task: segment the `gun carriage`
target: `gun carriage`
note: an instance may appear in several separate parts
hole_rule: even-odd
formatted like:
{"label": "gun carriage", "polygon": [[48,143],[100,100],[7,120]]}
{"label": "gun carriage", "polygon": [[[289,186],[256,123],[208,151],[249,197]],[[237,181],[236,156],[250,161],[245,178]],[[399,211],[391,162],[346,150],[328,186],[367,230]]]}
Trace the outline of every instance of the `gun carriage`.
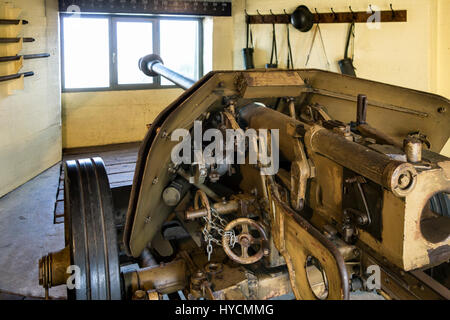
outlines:
{"label": "gun carriage", "polygon": [[[140,69],[149,76],[163,76],[187,90],[160,114],[150,128],[141,146],[127,208],[120,210],[116,207],[102,160],[98,158],[65,162],[65,248],[40,259],[40,283],[46,288],[65,284],[68,278],[67,267],[75,265],[80,268],[79,289],[67,291],[70,299],[159,299],[166,294],[170,297],[180,291],[187,299],[268,299],[292,293],[297,299],[348,299],[351,291],[377,289],[386,299],[449,299],[450,219],[450,159],[439,153],[448,140],[450,132],[450,102],[440,96],[319,70],[267,70],[210,72],[196,83],[164,67],[161,57],[150,55],[140,59]],[[215,129],[225,137],[227,130],[235,130],[242,139],[215,150],[214,154],[231,152],[233,161],[244,156],[244,163],[208,163],[199,160],[192,163],[174,163],[172,154],[179,141],[173,138],[177,129],[184,129],[195,137],[197,122],[204,130]],[[269,161],[249,162],[250,150],[265,145],[269,150]],[[204,152],[210,143],[192,138],[189,143],[194,151]],[[379,285],[370,277],[379,271]],[[260,134],[253,138],[248,131]]]}

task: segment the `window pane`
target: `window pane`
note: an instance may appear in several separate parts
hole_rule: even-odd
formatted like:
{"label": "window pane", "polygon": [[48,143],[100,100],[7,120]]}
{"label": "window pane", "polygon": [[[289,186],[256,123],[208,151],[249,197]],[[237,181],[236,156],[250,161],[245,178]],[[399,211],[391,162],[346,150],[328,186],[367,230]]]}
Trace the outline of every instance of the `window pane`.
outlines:
{"label": "window pane", "polygon": [[64,33],[63,37],[64,47],[64,60],[65,88],[87,88],[110,87],[109,58],[109,21],[105,18],[87,18],[63,17],[63,23]]}
{"label": "window pane", "polygon": [[[183,75],[194,80],[198,80],[199,76],[198,59],[198,41],[198,21],[180,20],[161,20],[160,24],[161,56],[166,66]],[[173,83],[165,79],[161,79],[161,85],[173,85]]]}
{"label": "window pane", "polygon": [[121,21],[117,23],[117,47],[118,79],[118,84],[138,84],[151,83],[153,82],[153,78],[147,76],[140,71],[138,65],[139,59],[146,55],[153,53],[153,45],[152,22],[144,22],[140,21],[132,22],[127,22]]}

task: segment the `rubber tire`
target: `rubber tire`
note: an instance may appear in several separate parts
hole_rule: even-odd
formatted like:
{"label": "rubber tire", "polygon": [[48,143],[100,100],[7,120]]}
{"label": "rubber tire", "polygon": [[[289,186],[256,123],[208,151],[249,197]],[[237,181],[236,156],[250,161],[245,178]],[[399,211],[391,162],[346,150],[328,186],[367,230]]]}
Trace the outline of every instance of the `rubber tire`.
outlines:
{"label": "rubber tire", "polygon": [[94,158],[71,161],[67,161],[64,165],[65,175],[64,185],[65,195],[65,231],[66,245],[70,245],[71,255],[71,264],[79,267],[81,272],[79,288],[75,290],[68,290],[68,298],[75,300],[117,300],[122,299],[117,239],[117,233],[114,221],[114,208],[108,178],[102,158]]}
{"label": "rubber tire", "polygon": [[450,218],[450,198],[449,194],[445,193],[442,192],[437,194],[430,199],[431,210],[436,213]]}

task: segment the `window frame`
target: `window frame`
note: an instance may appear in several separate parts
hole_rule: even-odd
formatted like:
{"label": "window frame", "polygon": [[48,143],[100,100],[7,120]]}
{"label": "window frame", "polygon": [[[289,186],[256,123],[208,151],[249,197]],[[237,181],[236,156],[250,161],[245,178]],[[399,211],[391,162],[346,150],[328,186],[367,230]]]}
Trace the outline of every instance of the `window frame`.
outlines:
{"label": "window frame", "polygon": [[161,85],[161,76],[155,77],[153,83],[145,84],[118,84],[118,77],[117,50],[117,22],[122,21],[151,21],[153,24],[152,28],[153,32],[153,53],[160,54],[160,20],[182,20],[197,21],[198,25],[198,55],[197,59],[199,78],[201,78],[204,74],[203,47],[204,47],[203,30],[203,24],[204,18],[200,17],[157,16],[149,15],[133,15],[111,14],[81,14],[77,17],[84,18],[104,18],[108,19],[109,31],[109,78],[110,82],[109,87],[83,88],[65,88],[64,29],[64,18],[73,16],[73,13],[60,13],[60,29],[61,59],[61,87],[62,93],[79,92],[91,92],[114,91],[164,89],[179,88],[175,85]]}

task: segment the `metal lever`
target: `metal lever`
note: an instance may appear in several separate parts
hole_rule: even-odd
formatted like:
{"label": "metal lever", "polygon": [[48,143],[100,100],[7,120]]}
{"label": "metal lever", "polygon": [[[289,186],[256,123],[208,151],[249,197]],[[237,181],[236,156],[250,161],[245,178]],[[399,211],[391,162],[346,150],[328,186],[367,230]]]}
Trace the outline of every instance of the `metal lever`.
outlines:
{"label": "metal lever", "polygon": [[38,54],[22,55],[10,56],[0,57],[0,62],[5,62],[21,60],[20,59],[22,56],[24,60],[26,60],[41,58],[45,58],[50,57],[50,54],[46,53],[41,53],[43,54]]}
{"label": "metal lever", "polygon": [[24,25],[28,24],[28,21],[26,20],[21,20],[5,19],[0,19],[0,25],[18,25],[22,23]]}
{"label": "metal lever", "polygon": [[34,42],[35,40],[34,38],[7,38],[4,37],[0,38],[0,43],[17,43],[21,40],[19,39],[23,39],[23,41],[24,43],[29,42]]}
{"label": "metal lever", "polygon": [[368,102],[367,101],[367,96],[362,94],[359,94],[357,100],[357,119],[356,121],[358,126],[362,124],[366,124],[366,119]]}
{"label": "metal lever", "polygon": [[23,73],[19,73],[17,74],[4,76],[0,76],[0,82],[8,81],[11,80],[18,79],[23,75],[25,77],[33,76],[34,74],[34,72],[27,72]]}

